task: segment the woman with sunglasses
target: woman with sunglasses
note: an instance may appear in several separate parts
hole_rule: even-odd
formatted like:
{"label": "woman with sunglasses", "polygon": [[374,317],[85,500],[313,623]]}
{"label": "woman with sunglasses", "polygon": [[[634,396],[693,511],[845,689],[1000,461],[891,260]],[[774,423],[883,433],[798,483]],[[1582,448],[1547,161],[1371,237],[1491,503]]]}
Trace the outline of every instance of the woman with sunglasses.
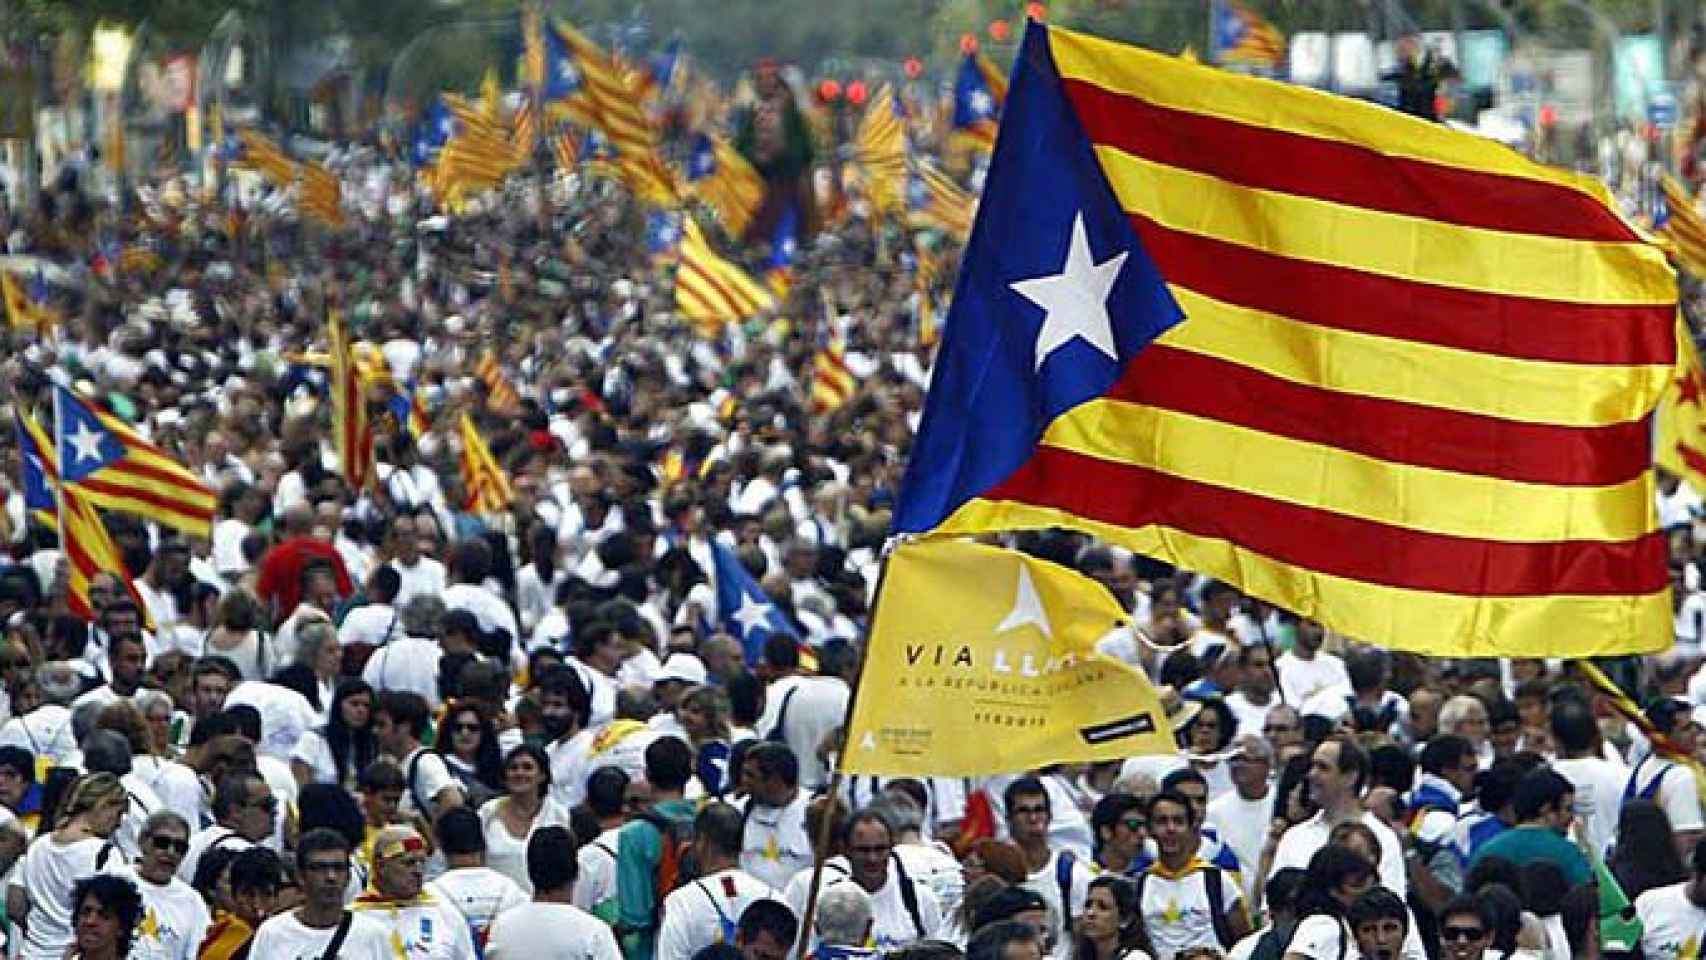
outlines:
{"label": "woman with sunglasses", "polygon": [[328,719],[321,728],[303,734],[291,758],[291,768],[298,784],[329,783],[353,789],[358,776],[379,754],[378,742],[373,733],[373,713],[374,691],[366,681],[350,678],[340,682],[331,700]]}
{"label": "woman with sunglasses", "polygon": [[55,830],[30,844],[7,895],[9,916],[15,921],[28,920],[20,960],[62,960],[73,941],[74,908],[73,889],[76,880],[118,865],[118,856],[109,842],[128,807],[128,796],[119,779],[110,773],[94,773],[78,779],[71,788],[57,817]]}
{"label": "woman with sunglasses", "polygon": [[127,879],[111,875],[87,876],[77,881],[72,892],[75,928],[75,948],[64,954],[65,960],[123,960],[130,957],[133,943],[144,913],[143,900],[134,883]]}
{"label": "woman with sunglasses", "polygon": [[551,785],[550,762],[543,749],[533,744],[524,743],[512,749],[504,760],[505,795],[488,801],[479,811],[487,844],[486,864],[490,868],[506,875],[531,894],[533,888],[528,874],[526,853],[529,839],[537,828],[554,825],[571,828],[571,812],[550,795]]}
{"label": "woman with sunglasses", "polygon": [[504,791],[504,766],[495,728],[482,709],[469,700],[452,704],[442,728],[449,734],[439,736],[437,749],[451,774],[463,788],[469,807],[476,808]]}

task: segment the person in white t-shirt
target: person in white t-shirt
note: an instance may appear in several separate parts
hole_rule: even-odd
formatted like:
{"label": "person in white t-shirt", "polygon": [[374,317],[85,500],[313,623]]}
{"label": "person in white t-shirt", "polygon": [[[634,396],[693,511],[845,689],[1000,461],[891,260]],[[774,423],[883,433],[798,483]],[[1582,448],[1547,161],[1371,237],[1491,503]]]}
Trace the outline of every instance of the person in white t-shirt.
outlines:
{"label": "person in white t-shirt", "polygon": [[[1691,855],[1706,823],[1697,789],[1695,774],[1689,766],[1669,760],[1655,753],[1649,753],[1635,762],[1624,792],[1625,796],[1654,800],[1666,812],[1679,855]],[[1687,701],[1676,698],[1664,698],[1649,705],[1645,712],[1647,719],[1689,757],[1696,754],[1700,738],[1700,725],[1692,718],[1692,707]]]}
{"label": "person in white t-shirt", "polygon": [[666,896],[654,954],[655,960],[689,960],[700,950],[715,943],[734,943],[737,920],[755,900],[780,899],[778,891],[739,868],[743,828],[741,811],[725,803],[712,802],[695,816],[692,850],[700,875]]}
{"label": "person in white t-shirt", "polygon": [[571,904],[577,872],[574,836],[562,826],[549,826],[536,831],[529,841],[527,856],[528,873],[534,887],[533,901],[501,912],[489,928],[485,954],[486,960],[623,960],[611,927]]}
{"label": "person in white t-shirt", "polygon": [[422,521],[408,514],[400,514],[392,522],[388,540],[394,557],[389,564],[400,575],[400,588],[393,602],[398,609],[405,608],[410,600],[417,596],[441,596],[448,583],[446,569],[442,563],[421,553],[422,532],[420,528]]}
{"label": "person in white t-shirt", "polygon": [[430,710],[426,701],[417,694],[400,691],[387,691],[377,695],[374,711],[374,734],[382,751],[396,760],[406,777],[402,808],[405,813],[420,813],[430,821],[449,808],[462,805],[465,799],[462,789],[440,756],[421,744],[430,720]]}
{"label": "person in white t-shirt", "polygon": [[812,795],[799,787],[799,764],[794,752],[785,745],[769,740],[755,745],[744,755],[739,783],[748,796],[747,819],[742,846],[741,865],[747,872],[774,888],[783,888],[795,874],[813,864],[813,845],[806,831],[805,818]]}
{"label": "person in white t-shirt", "polygon": [[[921,879],[910,874],[895,853],[894,838],[898,831],[886,812],[868,807],[853,813],[841,830],[847,865],[835,875],[825,874],[825,890],[846,884],[855,884],[871,897],[873,943],[880,950],[889,950],[938,936],[944,916],[938,897]],[[797,915],[803,913],[812,870],[804,870],[788,885],[788,902]]]}
{"label": "person in white t-shirt", "polygon": [[1051,847],[1049,837],[1053,803],[1045,785],[1037,777],[1025,776],[1013,780],[1003,791],[1003,805],[1012,842],[1024,853],[1029,874],[1023,885],[1046,901],[1054,930],[1044,932],[1044,939],[1054,944],[1053,956],[1063,958],[1070,953],[1072,924],[1082,913],[1094,872],[1090,863],[1068,851]]}
{"label": "person in white t-shirt", "polygon": [[1243,735],[1233,744],[1236,751],[1228,762],[1234,789],[1211,801],[1207,807],[1205,824],[1212,826],[1222,841],[1246,868],[1241,873],[1246,903],[1257,903],[1259,886],[1264,878],[1259,875],[1260,854],[1274,815],[1274,791],[1269,779],[1272,768],[1272,752],[1266,740],[1259,735]]}
{"label": "person in white t-shirt", "polygon": [[259,928],[250,947],[250,957],[272,960],[319,960],[333,954],[341,960],[404,960],[405,955],[395,943],[388,928],[374,918],[344,910],[344,894],[350,880],[350,848],[347,839],[330,828],[316,828],[301,836],[296,853],[297,872],[304,898],[302,907],[270,917]]}
{"label": "person in white t-shirt", "polygon": [[1362,856],[1344,847],[1326,845],[1316,850],[1308,860],[1307,877],[1298,898],[1297,910],[1299,919],[1284,950],[1284,960],[1346,960],[1357,956],[1354,934],[1346,922],[1346,914],[1351,904],[1366,891],[1377,888],[1379,879],[1374,867]]}
{"label": "person in white t-shirt", "polygon": [[132,960],[193,960],[211,922],[209,910],[198,891],[174,874],[189,848],[190,829],[186,820],[176,812],[164,810],[153,814],[144,823],[139,835],[140,853],[132,864],[116,864],[109,872],[135,882],[143,900],[143,917],[129,955]]}
{"label": "person in white t-shirt", "polygon": [[1369,757],[1350,737],[1340,734],[1319,744],[1311,756],[1307,778],[1311,795],[1322,807],[1313,817],[1289,828],[1281,838],[1268,873],[1269,878],[1285,867],[1306,868],[1317,852],[1327,845],[1332,828],[1347,821],[1361,822],[1373,832],[1380,847],[1378,873],[1380,884],[1402,896],[1408,891],[1404,854],[1399,840],[1389,827],[1375,815],[1363,808],[1361,801],[1370,773]]}
{"label": "person in white t-shirt", "polygon": [[73,887],[78,880],[105,870],[108,859],[122,859],[108,842],[129,805],[120,779],[109,773],[96,773],[80,778],[70,789],[60,813],[59,827],[38,837],[27,849],[20,866],[12,872],[7,899],[12,920],[28,919],[19,960],[62,960],[73,939]]}
{"label": "person in white t-shirt", "polygon": [[1284,702],[1294,705],[1301,705],[1318,692],[1337,685],[1349,685],[1349,677],[1341,658],[1320,649],[1325,637],[1324,629],[1314,621],[1298,620],[1293,648],[1274,662],[1279,675],[1281,692]]}
{"label": "person in white t-shirt", "polygon": [[1646,960],[1686,960],[1697,955],[1701,944],[1706,941],[1706,839],[1697,842],[1691,853],[1691,875],[1682,882],[1645,891],[1636,899],[1635,907],[1643,928],[1641,943],[1642,953]]}
{"label": "person in white t-shirt", "polygon": [[1590,705],[1582,697],[1564,696],[1556,699],[1550,710],[1550,727],[1560,756],[1551,766],[1575,787],[1574,814],[1583,824],[1585,841],[1594,855],[1601,857],[1614,841],[1618,815],[1630,774],[1625,766],[1605,758],[1599,728]]}
{"label": "person in white t-shirt", "polygon": [[350,909],[374,917],[386,926],[407,957],[423,960],[477,960],[470,929],[459,910],[424,890],[424,872],[429,853],[425,839],[411,826],[392,825],[381,829],[372,842],[371,890],[358,896]]}
{"label": "person in white t-shirt", "polygon": [[465,807],[448,810],[434,827],[439,849],[445,857],[447,871],[427,885],[427,890],[437,899],[453,908],[465,919],[474,943],[484,943],[486,932],[498,913],[527,902],[528,896],[515,881],[485,865],[485,840],[479,816]]}
{"label": "person in white t-shirt", "polygon": [[339,645],[343,647],[355,646],[376,649],[403,635],[404,626],[401,616],[402,607],[396,603],[402,584],[401,576],[394,566],[377,567],[367,578],[365,593],[367,603],[349,610],[338,628]]}

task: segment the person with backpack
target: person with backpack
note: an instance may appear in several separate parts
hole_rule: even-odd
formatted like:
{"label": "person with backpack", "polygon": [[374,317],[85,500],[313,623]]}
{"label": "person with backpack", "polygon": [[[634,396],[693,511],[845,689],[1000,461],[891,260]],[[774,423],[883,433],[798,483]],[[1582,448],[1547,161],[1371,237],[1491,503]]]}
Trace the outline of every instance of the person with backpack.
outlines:
{"label": "person with backpack", "polygon": [[[1639,799],[1655,801],[1663,810],[1670,824],[1679,856],[1689,856],[1706,825],[1694,771],[1688,765],[1674,761],[1653,750],[1633,765],[1623,793],[1623,800]],[[1688,756],[1695,756],[1700,736],[1700,725],[1693,719],[1691,703],[1678,698],[1664,698],[1651,703],[1644,712],[1648,720]]]}
{"label": "person with backpack", "polygon": [[1158,848],[1158,859],[1136,876],[1138,913],[1154,960],[1170,960],[1189,948],[1204,946],[1226,951],[1252,930],[1239,879],[1201,857],[1201,823],[1191,802],[1176,792],[1163,791],[1150,800],[1147,810],[1149,828]]}
{"label": "person with backpack", "polygon": [[702,948],[718,943],[733,944],[739,918],[754,901],[765,899],[779,900],[782,896],[774,889],[738,867],[744,822],[741,811],[727,803],[711,802],[699,811],[694,821],[691,858],[699,874],[665,897],[655,951],[655,960],[688,960]]}
{"label": "person with backpack", "polygon": [[404,791],[401,809],[406,813],[421,813],[429,822],[450,808],[464,805],[465,792],[450,772],[442,757],[423,744],[430,722],[430,709],[426,700],[417,694],[401,691],[383,691],[378,696],[374,711],[373,730],[381,750],[396,760],[404,773]]}
{"label": "person with backpack", "polygon": [[1023,886],[1039,895],[1045,902],[1055,923],[1054,929],[1042,932],[1046,941],[1053,944],[1055,957],[1064,957],[1070,952],[1075,918],[1081,917],[1094,871],[1090,863],[1067,850],[1050,847],[1049,838],[1052,810],[1047,788],[1037,777],[1028,775],[1013,780],[1002,793],[1011,841],[1024,853],[1028,875]]}
{"label": "person with backpack", "polygon": [[694,759],[691,747],[677,738],[661,737],[647,747],[645,755],[646,779],[652,789],[651,807],[624,826],[617,839],[616,875],[618,908],[616,932],[626,960],[653,960],[664,899],[689,877],[695,803],[684,798],[684,791],[693,774]]}
{"label": "person with backpack", "polygon": [[751,746],[741,759],[740,786],[748,796],[741,862],[743,869],[775,888],[785,889],[792,876],[813,865],[812,840],[806,829],[806,814],[811,795],[800,787],[800,760],[787,744],[765,740]]}
{"label": "person with backpack", "polygon": [[[826,863],[822,887],[826,891],[842,884],[856,884],[870,896],[872,905],[872,942],[879,950],[886,951],[938,936],[944,918],[938,897],[922,878],[909,871],[895,850],[895,839],[899,831],[888,810],[872,806],[854,812],[841,827],[842,847],[846,854]],[[809,891],[812,868],[803,869],[788,887],[789,903],[797,914],[802,914]]]}

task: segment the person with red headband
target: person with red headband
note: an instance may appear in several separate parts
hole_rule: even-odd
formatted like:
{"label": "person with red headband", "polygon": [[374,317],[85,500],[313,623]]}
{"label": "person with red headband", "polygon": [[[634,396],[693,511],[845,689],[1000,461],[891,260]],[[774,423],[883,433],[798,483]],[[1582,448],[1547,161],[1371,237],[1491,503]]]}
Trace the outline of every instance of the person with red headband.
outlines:
{"label": "person with red headband", "polygon": [[408,957],[423,960],[477,960],[469,927],[456,908],[423,889],[425,866],[429,853],[425,839],[410,826],[392,826],[381,830],[374,840],[371,888],[356,899],[351,909],[378,920],[390,928]]}

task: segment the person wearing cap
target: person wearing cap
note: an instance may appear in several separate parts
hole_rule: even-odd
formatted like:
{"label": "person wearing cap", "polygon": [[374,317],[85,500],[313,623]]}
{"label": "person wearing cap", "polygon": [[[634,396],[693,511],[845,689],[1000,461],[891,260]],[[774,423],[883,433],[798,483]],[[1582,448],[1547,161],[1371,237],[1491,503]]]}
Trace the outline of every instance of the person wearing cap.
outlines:
{"label": "person wearing cap", "polygon": [[461,912],[424,888],[424,874],[428,851],[424,838],[411,826],[384,827],[374,839],[371,887],[351,904],[354,911],[381,921],[410,960],[475,960],[476,954],[469,927]]}
{"label": "person wearing cap", "polygon": [[[1686,857],[1691,854],[1705,826],[1695,773],[1689,765],[1668,759],[1653,749],[1633,766],[1623,793],[1624,799],[1637,798],[1654,801],[1663,809],[1670,823],[1679,855]],[[1676,698],[1663,698],[1646,707],[1645,715],[1656,731],[1667,737],[1685,756],[1693,757],[1697,754],[1700,738],[1700,726],[1692,716],[1692,707],[1687,701]]]}
{"label": "person wearing cap", "polygon": [[708,676],[704,663],[695,654],[678,652],[669,655],[662,665],[651,687],[659,711],[648,720],[648,725],[658,734],[685,736],[685,732],[676,715],[677,708],[683,696],[690,688],[705,684]]}

